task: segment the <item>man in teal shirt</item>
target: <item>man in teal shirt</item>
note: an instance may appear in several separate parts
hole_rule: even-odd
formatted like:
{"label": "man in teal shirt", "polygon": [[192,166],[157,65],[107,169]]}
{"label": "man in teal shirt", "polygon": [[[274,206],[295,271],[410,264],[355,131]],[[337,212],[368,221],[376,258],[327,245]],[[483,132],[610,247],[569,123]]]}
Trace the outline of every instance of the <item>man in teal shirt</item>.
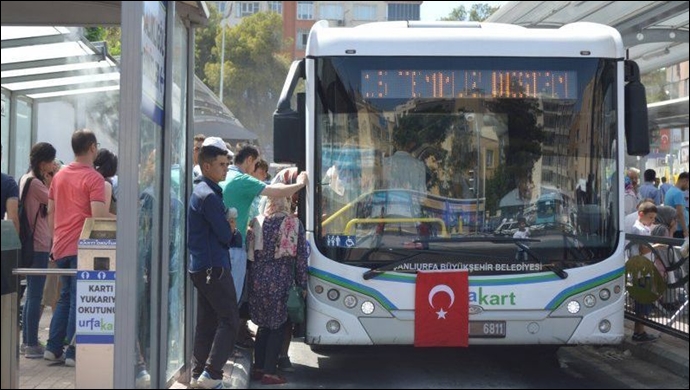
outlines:
{"label": "man in teal shirt", "polygon": [[[234,165],[230,166],[226,179],[219,184],[223,191],[223,199],[225,206],[229,208],[234,207],[238,212],[236,225],[242,237],[242,248],[230,248],[230,252],[233,280],[235,285],[238,303],[242,295],[247,267],[246,236],[249,220],[250,208],[255,198],[260,195],[274,197],[289,197],[308,184],[308,178],[306,172],[302,172],[298,177],[295,184],[288,184],[278,183],[268,185],[252,176],[257,162],[260,156],[258,149],[252,145],[245,145],[235,154]],[[238,341],[247,340],[248,329],[244,320],[244,325],[240,325],[240,332],[246,332],[238,337]],[[244,342],[242,346],[250,347],[249,343]]]}

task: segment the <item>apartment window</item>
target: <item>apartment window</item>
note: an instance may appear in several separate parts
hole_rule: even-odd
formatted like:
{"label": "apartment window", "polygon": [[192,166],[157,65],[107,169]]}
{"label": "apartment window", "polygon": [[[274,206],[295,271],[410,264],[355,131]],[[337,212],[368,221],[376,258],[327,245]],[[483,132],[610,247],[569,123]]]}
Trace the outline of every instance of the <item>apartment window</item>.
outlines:
{"label": "apartment window", "polygon": [[354,4],[353,16],[354,20],[377,20],[377,7],[378,6],[374,5]]}
{"label": "apartment window", "polygon": [[301,29],[297,31],[296,42],[296,48],[300,50],[305,50],[307,45],[309,31],[307,30],[301,30]]}
{"label": "apartment window", "polygon": [[302,20],[314,20],[314,2],[312,1],[306,2],[308,1],[300,1],[297,5],[297,19]]}
{"label": "apartment window", "polygon": [[282,1],[269,1],[268,3],[268,7],[269,11],[275,12],[279,14],[282,14]]}
{"label": "apartment window", "polygon": [[391,21],[410,20],[420,20],[420,4],[403,4],[389,3],[388,6],[387,20]]}
{"label": "apartment window", "polygon": [[259,6],[260,6],[259,2],[239,2],[236,12],[236,17],[241,18],[249,16],[259,12]]}
{"label": "apartment window", "polygon": [[322,4],[320,6],[319,13],[320,19],[335,20],[342,20],[344,16],[343,9],[342,5],[338,4]]}
{"label": "apartment window", "polygon": [[487,149],[486,152],[486,167],[489,168],[493,168],[494,166],[494,150],[490,149]]}
{"label": "apartment window", "polygon": [[227,2],[225,1],[217,1],[216,4],[217,4],[217,8],[219,12],[221,15],[225,15],[226,10],[227,6]]}

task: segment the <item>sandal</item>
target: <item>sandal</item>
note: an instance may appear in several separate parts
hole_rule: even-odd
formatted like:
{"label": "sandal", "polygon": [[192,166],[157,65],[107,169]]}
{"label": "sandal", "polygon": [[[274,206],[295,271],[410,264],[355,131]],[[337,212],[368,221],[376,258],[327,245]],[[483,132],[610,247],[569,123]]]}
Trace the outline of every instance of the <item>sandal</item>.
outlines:
{"label": "sandal", "polygon": [[261,383],[265,385],[273,385],[284,384],[288,381],[284,378],[276,375],[264,374],[262,378],[261,379]]}

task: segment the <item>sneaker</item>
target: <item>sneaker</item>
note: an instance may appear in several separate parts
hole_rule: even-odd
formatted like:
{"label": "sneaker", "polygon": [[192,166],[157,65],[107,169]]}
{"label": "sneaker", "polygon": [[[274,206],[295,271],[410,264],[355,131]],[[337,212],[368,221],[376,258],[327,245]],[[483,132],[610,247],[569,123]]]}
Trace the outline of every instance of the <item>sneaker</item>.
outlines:
{"label": "sneaker", "polygon": [[25,348],[25,352],[24,354],[26,358],[33,359],[38,359],[44,357],[45,352],[45,348],[44,347],[40,345],[35,345],[37,346],[26,346]]}
{"label": "sneaker", "polygon": [[637,333],[633,334],[632,339],[633,341],[638,342],[647,342],[654,341],[658,339],[658,336],[652,335],[645,332],[641,333]]}
{"label": "sneaker", "polygon": [[64,354],[57,355],[53,352],[49,350],[46,349],[43,356],[44,360],[53,361],[63,361],[66,359],[65,358]]}
{"label": "sneaker", "polygon": [[65,361],[65,366],[70,367],[76,367],[76,362],[75,358],[66,358]]}
{"label": "sneaker", "polygon": [[200,376],[197,381],[198,388],[205,389],[225,389],[231,387],[224,383],[223,379],[212,379],[210,375],[206,370]]}
{"label": "sneaker", "polygon": [[290,360],[289,356],[280,356],[278,359],[278,363],[277,365],[278,369],[287,372],[294,372],[295,370]]}
{"label": "sneaker", "polygon": [[135,379],[135,388],[140,389],[147,389],[151,387],[151,380],[150,375],[147,370],[141,370],[137,375]]}
{"label": "sneaker", "polygon": [[24,355],[27,347],[28,346],[24,343],[23,343],[20,345],[19,352],[20,355]]}
{"label": "sneaker", "polygon": [[199,384],[198,383],[198,377],[192,377],[188,386],[188,388],[196,389],[200,388]]}

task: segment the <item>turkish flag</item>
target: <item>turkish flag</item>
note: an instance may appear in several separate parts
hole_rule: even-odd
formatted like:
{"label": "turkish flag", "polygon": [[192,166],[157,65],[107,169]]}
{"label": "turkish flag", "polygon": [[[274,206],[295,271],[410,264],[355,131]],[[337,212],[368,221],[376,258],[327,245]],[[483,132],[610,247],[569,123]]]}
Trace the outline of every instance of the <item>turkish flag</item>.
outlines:
{"label": "turkish flag", "polygon": [[670,130],[668,129],[660,129],[660,151],[669,151],[670,147]]}
{"label": "turkish flag", "polygon": [[467,270],[460,270],[456,271],[434,271],[428,272],[418,271],[416,281],[415,304],[415,331],[414,346],[419,347],[437,347],[441,346],[448,347],[468,347],[469,329],[469,287]]}

